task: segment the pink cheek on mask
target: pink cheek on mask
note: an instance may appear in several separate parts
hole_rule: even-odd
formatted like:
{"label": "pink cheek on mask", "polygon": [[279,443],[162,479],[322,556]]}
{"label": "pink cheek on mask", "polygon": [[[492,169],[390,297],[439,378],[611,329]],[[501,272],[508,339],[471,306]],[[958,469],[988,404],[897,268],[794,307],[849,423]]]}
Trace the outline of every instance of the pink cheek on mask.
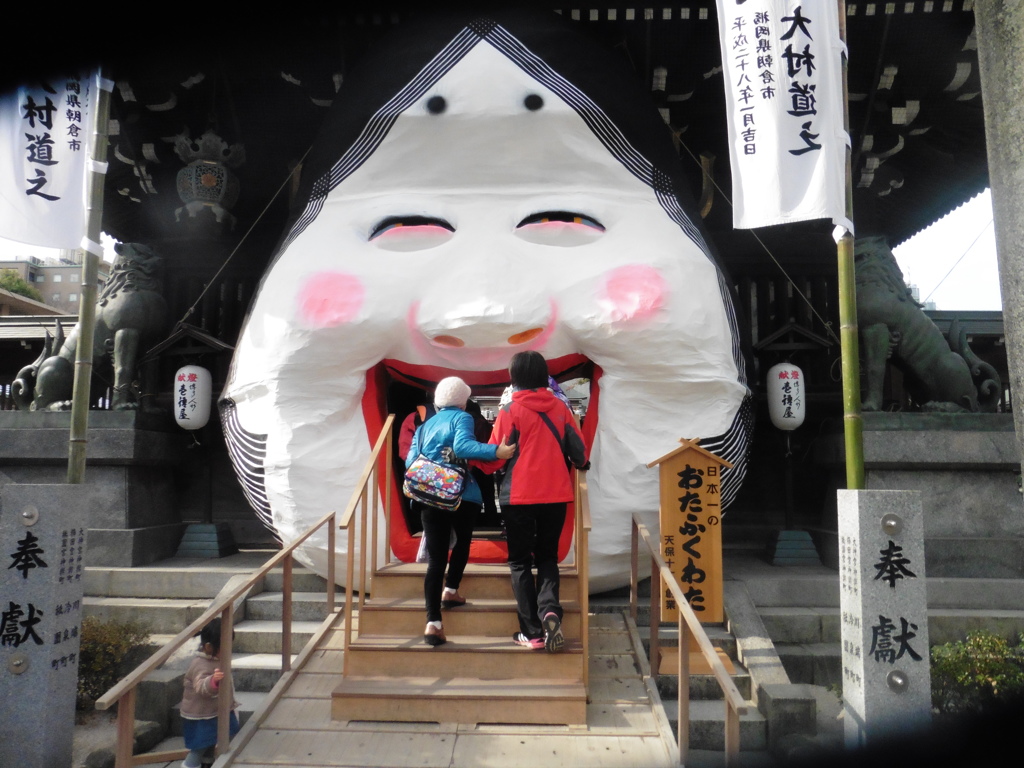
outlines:
{"label": "pink cheek on mask", "polygon": [[649,319],[662,307],[666,289],[664,279],[658,270],[646,265],[631,265],[617,268],[607,273],[604,284],[598,294],[598,304],[609,312],[613,321],[634,321]]}
{"label": "pink cheek on mask", "polygon": [[335,272],[320,272],[309,277],[299,293],[298,306],[300,315],[307,325],[316,328],[325,328],[334,327],[351,322],[355,319],[363,305],[365,296],[365,290],[360,280],[353,275]]}

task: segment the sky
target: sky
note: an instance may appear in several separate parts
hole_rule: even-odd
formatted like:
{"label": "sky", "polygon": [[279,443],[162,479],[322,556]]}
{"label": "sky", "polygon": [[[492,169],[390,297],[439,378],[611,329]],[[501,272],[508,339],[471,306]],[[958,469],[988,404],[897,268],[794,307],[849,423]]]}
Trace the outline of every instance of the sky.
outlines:
{"label": "sky", "polygon": [[[920,301],[934,301],[939,310],[1000,310],[1001,305],[990,190],[986,190],[894,250],[906,282],[918,286]],[[13,259],[16,255],[57,256],[57,250],[24,245],[0,239],[0,260]],[[106,261],[113,261],[113,240],[103,234]]]}
{"label": "sky", "polygon": [[908,284],[917,284],[920,301],[934,301],[938,310],[1001,310],[1001,302],[990,190],[986,190],[908,241],[893,250]]}
{"label": "sky", "polygon": [[[56,259],[59,255],[59,249],[48,248],[28,245],[13,241],[0,238],[0,261],[13,260],[20,256],[34,256],[45,259],[50,258]],[[104,248],[104,260],[112,263],[115,256],[113,249],[114,240],[102,232],[101,244]]]}

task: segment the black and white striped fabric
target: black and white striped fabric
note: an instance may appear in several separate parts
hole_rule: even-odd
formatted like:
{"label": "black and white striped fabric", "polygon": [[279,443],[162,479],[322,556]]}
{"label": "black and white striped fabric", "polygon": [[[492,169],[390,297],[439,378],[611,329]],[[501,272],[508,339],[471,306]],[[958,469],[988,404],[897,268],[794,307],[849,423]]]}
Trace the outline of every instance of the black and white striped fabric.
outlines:
{"label": "black and white striped fabric", "polygon": [[721,435],[700,440],[699,446],[732,464],[732,468],[723,468],[721,476],[721,503],[723,511],[732,503],[741,487],[747,471],[749,449],[753,434],[754,424],[753,397],[749,394],[744,399],[729,429]]}
{"label": "black and white striped fabric", "polygon": [[265,463],[267,436],[249,432],[242,427],[238,418],[236,404],[230,399],[225,398],[219,402],[221,422],[231,460],[245,496],[263,524],[269,529],[276,532],[271,513],[271,507],[266,494],[265,477]]}

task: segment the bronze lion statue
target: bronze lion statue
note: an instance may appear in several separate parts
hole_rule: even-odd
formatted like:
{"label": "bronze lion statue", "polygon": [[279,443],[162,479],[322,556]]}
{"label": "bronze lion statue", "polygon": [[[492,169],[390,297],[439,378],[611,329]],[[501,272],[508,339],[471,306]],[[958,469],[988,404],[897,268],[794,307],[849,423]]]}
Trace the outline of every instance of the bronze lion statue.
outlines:
{"label": "bronze lion statue", "polygon": [[[137,408],[131,389],[143,343],[161,332],[166,324],[167,307],[161,291],[162,259],[148,246],[137,244],[118,244],[115,248],[117,255],[110,276],[97,298],[93,356],[94,372],[113,366],[113,390],[112,407],[117,410]],[[65,410],[70,407],[80,326],[76,325],[66,338],[58,320],[55,337],[48,336],[43,352],[36,361],[20,370],[11,389],[17,408],[25,410]]]}
{"label": "bronze lion statue", "polygon": [[860,238],[855,245],[857,308],[864,372],[863,411],[876,411],[882,409],[882,394],[886,363],[889,359],[906,374],[911,392],[924,410],[974,412],[995,410],[1001,393],[1000,377],[993,367],[977,358],[966,343],[966,334],[955,320],[951,327],[948,341],[915,301],[887,242],[883,237]]}

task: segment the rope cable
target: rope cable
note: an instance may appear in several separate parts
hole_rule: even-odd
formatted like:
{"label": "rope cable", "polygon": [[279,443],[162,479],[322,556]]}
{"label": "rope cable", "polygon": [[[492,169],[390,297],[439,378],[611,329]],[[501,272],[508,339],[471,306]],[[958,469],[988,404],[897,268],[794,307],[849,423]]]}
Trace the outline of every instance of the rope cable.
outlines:
{"label": "rope cable", "polygon": [[[832,324],[824,319],[767,246],[753,230],[747,230],[771,259],[801,299],[805,302],[812,313],[823,325],[827,333],[837,344],[840,340],[833,331]],[[732,201],[724,192],[712,175],[710,181],[721,196],[732,209]],[[679,136],[679,143],[700,168],[700,161]]]}
{"label": "rope cable", "polygon": [[312,148],[311,144],[285,178],[259,214],[216,272],[206,284],[196,299],[182,317],[178,324],[185,322],[194,312],[205,295],[215,283],[228,264],[235,255],[275,201],[296,172],[300,168]]}
{"label": "rope cable", "polygon": [[990,219],[968,247],[947,272],[943,277],[922,302],[926,303],[955,269],[971,250],[981,237],[993,223],[993,219]]}

